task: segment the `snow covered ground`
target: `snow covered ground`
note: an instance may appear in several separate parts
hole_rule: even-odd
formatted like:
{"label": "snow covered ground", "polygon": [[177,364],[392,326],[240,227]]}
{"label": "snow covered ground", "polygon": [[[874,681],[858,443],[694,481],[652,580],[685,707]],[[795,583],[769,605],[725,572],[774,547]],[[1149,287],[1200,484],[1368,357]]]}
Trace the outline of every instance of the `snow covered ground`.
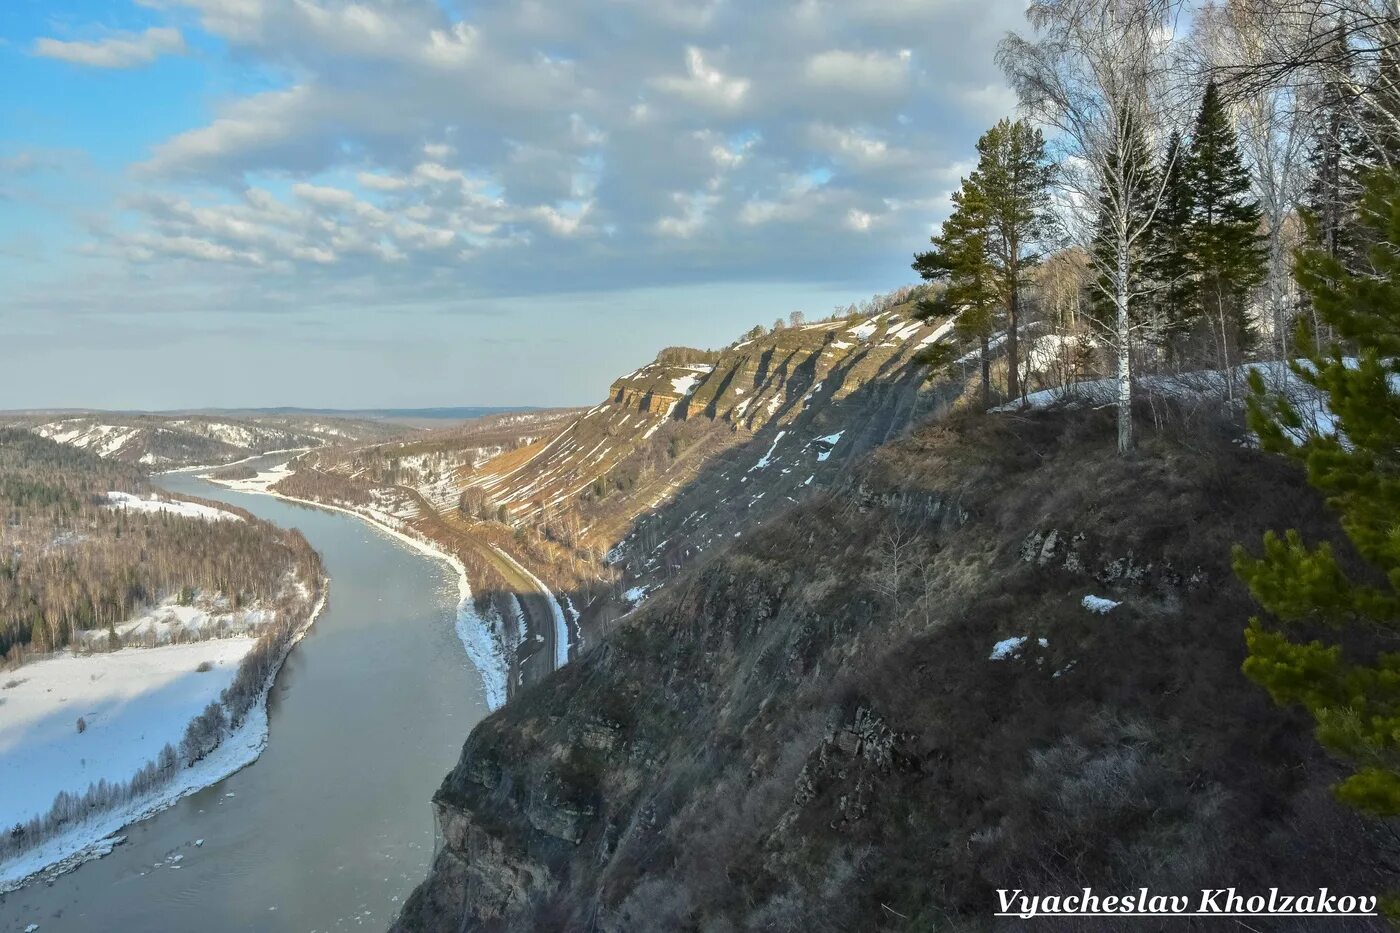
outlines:
{"label": "snow covered ground", "polygon": [[208,480],[238,491],[253,493],[269,493],[269,487],[290,475],[293,471],[289,461],[273,466],[270,470],[259,472],[253,477],[246,479],[222,479],[215,476],[206,476]]}
{"label": "snow covered ground", "polygon": [[[248,712],[241,726],[194,766],[178,769],[173,780],[145,795],[99,813],[12,859],[0,863],[0,895],[41,874],[59,874],[108,853],[126,838],[118,834],[125,827],[160,812],[183,797],[219,781],[256,761],[266,746],[270,730],[266,698],[276,676],[275,670],[263,685],[261,696]],[[157,674],[132,696],[123,695],[115,679],[109,689],[108,724],[119,718],[136,741],[159,752],[168,739],[147,734],[180,723],[174,739],[182,737],[189,720],[231,681],[238,658],[248,651],[255,639],[241,638],[149,649],[126,649],[112,654],[80,658],[65,655],[53,661],[98,661],[163,665],[169,670]],[[56,713],[41,715],[26,735],[38,743],[52,719],[61,732],[70,713],[75,713],[70,727],[76,737],[76,716],[92,702],[68,702]],[[21,681],[46,661],[25,666],[0,684],[0,700],[23,686],[3,687],[12,681]],[[130,707],[149,705],[153,694],[160,694],[146,729],[139,729]],[[8,709],[0,709],[0,762],[12,757],[4,729],[12,722]],[[208,654],[210,648],[242,652],[201,674],[195,670],[202,660],[216,661],[222,656]],[[295,638],[285,648],[289,653],[326,606],[324,594]],[[187,676],[216,679],[196,685],[200,692],[209,691],[210,696],[198,701],[188,692]],[[80,778],[91,781],[103,775],[88,770],[97,765],[84,755],[78,758]],[[190,712],[182,722],[164,704],[188,701]],[[8,807],[7,777],[0,767],[0,807]],[[98,684],[108,678],[89,668],[86,672],[88,684]],[[54,678],[57,683],[75,683],[73,667]],[[94,697],[82,683],[78,674],[73,696]],[[53,703],[53,696],[45,687],[44,696]],[[50,800],[58,791],[50,785]],[[130,779],[134,770],[118,779]],[[81,737],[94,730],[91,724]]]}
{"label": "snow covered ground", "polygon": [[159,499],[154,494],[145,498],[126,492],[111,491],[106,494],[111,507],[142,512],[162,512],[185,517],[200,518],[211,520],[242,520],[239,515],[217,508],[180,500]]}
{"label": "snow covered ground", "polygon": [[[48,811],[58,791],[82,792],[99,779],[125,783],[168,743],[177,747],[189,723],[233,681],[239,662],[256,642],[251,636],[239,636],[195,643],[81,656],[66,654],[20,667],[0,680],[0,827],[8,827]],[[196,668],[207,662],[212,669],[199,673]],[[77,731],[79,716],[85,721],[85,731]]]}
{"label": "snow covered ground", "polygon": [[[233,609],[225,597],[211,598],[200,596],[187,605],[182,604],[173,596],[113,627],[123,643],[151,647],[172,642],[187,642],[253,632],[275,619],[275,611],[255,606]],[[110,632],[106,628],[77,632],[74,637],[87,645],[101,649],[107,647]]]}

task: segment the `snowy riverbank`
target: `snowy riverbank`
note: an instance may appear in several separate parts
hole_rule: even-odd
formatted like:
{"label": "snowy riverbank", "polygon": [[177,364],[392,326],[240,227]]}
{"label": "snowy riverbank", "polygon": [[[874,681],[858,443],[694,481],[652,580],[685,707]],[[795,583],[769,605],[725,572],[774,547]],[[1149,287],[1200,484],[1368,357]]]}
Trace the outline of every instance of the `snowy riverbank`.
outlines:
{"label": "snowy riverbank", "polygon": [[[324,588],[322,596],[286,647],[263,684],[260,695],[239,726],[210,753],[190,767],[180,768],[170,781],[147,793],[87,818],[70,829],[0,864],[0,893],[14,890],[33,880],[69,871],[86,861],[105,855],[125,839],[119,833],[123,828],[166,809],[185,796],[216,783],[254,762],[266,747],[269,731],[267,697],[286,657],[324,609],[326,598]],[[121,663],[152,663],[171,669],[177,664],[193,673],[197,654],[203,661],[221,645],[235,640],[229,639],[150,649],[132,648],[92,659],[121,659]],[[48,676],[39,671],[43,664],[88,661],[84,658],[65,657],[23,668],[9,679],[22,680],[29,676]],[[176,743],[192,715],[180,723],[172,740],[161,731],[145,741],[160,743],[145,760],[153,760],[167,741]],[[250,649],[254,639],[238,638],[239,659]],[[83,687],[65,676],[72,671],[60,671],[75,690],[102,692],[100,687]],[[163,706],[156,721],[171,723],[173,714]],[[82,714],[77,707],[65,707],[64,716]],[[131,773],[108,779],[129,780],[138,768],[131,768]],[[195,677],[217,676],[211,671],[191,675]],[[100,776],[91,774],[85,780],[96,781]]]}
{"label": "snowy riverbank", "polygon": [[469,660],[480,674],[488,708],[493,711],[504,705],[508,696],[509,662],[507,654],[485,621],[476,613],[466,568],[458,557],[439,548],[435,543],[389,524],[390,519],[345,506],[291,496],[272,490],[271,486],[291,473],[287,463],[281,463],[248,479],[224,480],[210,475],[202,478],[237,491],[273,496],[284,500],[345,513],[363,521],[377,531],[429,556],[447,563],[456,571],[458,580],[458,600],[456,611],[455,630]]}
{"label": "snowy riverbank", "polygon": [[317,448],[309,447],[296,447],[267,451],[260,453],[255,453],[241,459],[221,464],[201,464],[171,468],[153,472],[151,476],[191,473],[206,473],[240,465],[268,456],[287,453],[302,453]]}

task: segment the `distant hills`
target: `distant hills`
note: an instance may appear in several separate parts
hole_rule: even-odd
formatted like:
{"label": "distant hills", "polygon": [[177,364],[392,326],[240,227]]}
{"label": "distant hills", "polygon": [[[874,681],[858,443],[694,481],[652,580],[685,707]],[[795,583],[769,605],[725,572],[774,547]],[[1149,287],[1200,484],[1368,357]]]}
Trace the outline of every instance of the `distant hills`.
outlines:
{"label": "distant hills", "polygon": [[0,418],[80,416],[104,411],[125,416],[173,417],[192,416],[239,418],[252,418],[270,416],[291,416],[400,421],[435,420],[468,420],[496,414],[535,411],[540,410],[538,406],[448,406],[409,408],[373,408],[351,409],[279,406],[275,407],[175,409],[165,410],[113,410],[89,408],[59,408],[0,410]]}

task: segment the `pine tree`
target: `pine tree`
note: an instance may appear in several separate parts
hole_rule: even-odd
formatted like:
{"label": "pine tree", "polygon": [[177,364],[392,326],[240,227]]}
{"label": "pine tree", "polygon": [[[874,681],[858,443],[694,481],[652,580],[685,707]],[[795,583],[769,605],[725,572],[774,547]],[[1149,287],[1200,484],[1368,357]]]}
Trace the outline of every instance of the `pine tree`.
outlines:
{"label": "pine tree", "polygon": [[[1007,394],[1013,398],[1021,396],[1018,344],[1025,275],[1039,262],[1043,245],[1053,236],[1054,226],[1050,193],[1053,165],[1046,160],[1042,134],[1027,122],[1002,119],[978,140],[979,164],[954,195],[954,211],[932,242],[936,249],[916,256],[914,267],[926,280],[946,282],[947,288],[937,296],[921,304],[918,313],[924,320],[956,313],[955,331],[962,337],[978,339],[981,349],[983,404],[990,403],[990,339],[997,323],[997,308],[1005,311],[1008,375]],[[933,363],[936,350],[924,358]]]}
{"label": "pine tree", "polygon": [[[931,238],[934,249],[916,255],[913,267],[926,280],[944,285],[933,297],[921,300],[916,306],[915,317],[925,321],[949,317],[955,317],[955,332],[960,337],[977,339],[980,345],[981,391],[984,405],[990,404],[990,358],[989,345],[999,298],[996,286],[996,272],[988,257],[988,238],[987,213],[981,200],[981,192],[974,179],[963,179],[961,187],[952,197],[954,209],[938,233]],[[938,365],[944,362],[939,345],[935,344],[920,359],[927,364]]]}
{"label": "pine tree", "polygon": [[1202,320],[1208,322],[1221,369],[1228,374],[1233,360],[1251,349],[1253,341],[1248,302],[1250,292],[1263,281],[1266,271],[1266,255],[1260,231],[1261,211],[1250,195],[1250,177],[1239,151],[1236,134],[1214,81],[1206,89],[1191,142],[1190,186],[1194,196],[1190,241],[1200,280],[1195,291],[1196,308]]}
{"label": "pine tree", "polygon": [[1191,226],[1194,198],[1191,186],[1192,169],[1187,148],[1176,131],[1171,134],[1161,165],[1162,195],[1153,219],[1143,272],[1154,286],[1148,305],[1149,339],[1175,356],[1176,344],[1192,327],[1196,318],[1196,266],[1191,250]]}
{"label": "pine tree", "polygon": [[[1369,251],[1370,275],[1347,269],[1340,258],[1319,247],[1300,255],[1295,275],[1321,319],[1358,352],[1356,361],[1345,360],[1337,342],[1305,364],[1291,364],[1296,377],[1321,391],[1336,426],[1322,430],[1306,423],[1288,399],[1266,396],[1258,373],[1251,376],[1250,423],[1267,449],[1284,452],[1304,463],[1310,483],[1324,493],[1358,555],[1379,572],[1363,583],[1347,573],[1327,543],[1310,548],[1296,531],[1265,535],[1263,557],[1256,558],[1236,547],[1234,568],[1271,619],[1252,618],[1246,633],[1249,654],[1243,669],[1281,704],[1302,706],[1315,718],[1317,740],[1354,766],[1354,772],[1335,788],[1341,800],[1378,815],[1400,815],[1400,653],[1366,649],[1368,631],[1392,641],[1400,626],[1400,435],[1400,395],[1394,387],[1400,373],[1400,174],[1379,172],[1368,185],[1361,214],[1367,239],[1377,244]],[[1313,345],[1300,333],[1299,347]]]}
{"label": "pine tree", "polygon": [[1039,262],[1042,246],[1053,236],[1055,224],[1051,208],[1050,188],[1054,166],[1046,160],[1043,136],[1028,121],[1003,119],[978,140],[979,163],[970,180],[975,186],[986,217],[988,258],[994,269],[998,289],[1006,315],[1006,344],[1008,364],[1007,396],[1014,399],[1022,396],[1019,375],[1019,340],[1023,286],[1026,274]]}

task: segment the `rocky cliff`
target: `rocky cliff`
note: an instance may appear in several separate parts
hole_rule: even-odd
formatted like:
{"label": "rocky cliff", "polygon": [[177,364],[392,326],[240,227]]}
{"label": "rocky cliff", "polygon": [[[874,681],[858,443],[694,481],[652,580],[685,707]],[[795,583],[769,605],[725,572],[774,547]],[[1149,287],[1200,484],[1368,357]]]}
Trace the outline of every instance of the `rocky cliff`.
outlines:
{"label": "rocky cliff", "polygon": [[[1229,569],[1229,545],[1284,525],[1335,540],[1335,524],[1292,467],[1240,445],[1225,427],[1149,439],[1136,462],[1115,456],[1110,419],[1094,411],[955,417],[882,447],[818,494],[700,559],[625,619],[603,642],[478,726],[433,801],[442,837],[431,875],[407,902],[394,930],[983,930],[992,928],[996,888],[1189,891],[1225,885],[1371,892],[1385,857],[1373,829],[1334,803],[1325,788],[1335,775],[1297,718],[1278,710],[1238,672],[1250,600]],[[738,462],[757,462],[767,445],[750,441]]]}
{"label": "rocky cliff", "polygon": [[[953,334],[950,322],[921,323],[908,317],[913,305],[891,301],[883,310],[779,329],[717,350],[667,347],[651,362],[613,382],[604,401],[584,411],[511,415],[509,424],[483,419],[458,431],[392,443],[319,452],[296,463],[302,495],[328,494],[337,502],[361,501],[401,523],[447,522],[457,532],[514,556],[558,594],[574,634],[595,639],[618,616],[661,588],[688,562],[838,481],[864,453],[890,439],[958,393],[957,381],[928,382],[918,351]],[[479,567],[473,590],[486,599],[506,583],[488,567]]]}

